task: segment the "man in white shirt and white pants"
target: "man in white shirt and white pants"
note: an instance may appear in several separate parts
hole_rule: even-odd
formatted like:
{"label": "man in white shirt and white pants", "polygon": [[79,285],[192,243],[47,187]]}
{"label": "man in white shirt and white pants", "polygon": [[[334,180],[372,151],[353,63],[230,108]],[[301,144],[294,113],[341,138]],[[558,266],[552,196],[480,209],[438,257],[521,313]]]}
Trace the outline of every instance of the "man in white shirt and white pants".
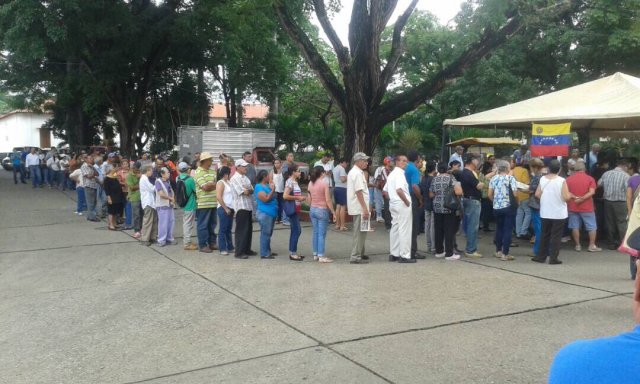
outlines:
{"label": "man in white shirt and white pants", "polygon": [[390,233],[390,251],[389,262],[397,261],[401,263],[415,263],[416,259],[411,259],[412,209],[408,183],[406,179],[404,170],[408,163],[407,157],[403,155],[398,155],[395,159],[395,168],[389,175],[384,190],[388,193],[389,199],[389,207],[392,218],[392,227]]}

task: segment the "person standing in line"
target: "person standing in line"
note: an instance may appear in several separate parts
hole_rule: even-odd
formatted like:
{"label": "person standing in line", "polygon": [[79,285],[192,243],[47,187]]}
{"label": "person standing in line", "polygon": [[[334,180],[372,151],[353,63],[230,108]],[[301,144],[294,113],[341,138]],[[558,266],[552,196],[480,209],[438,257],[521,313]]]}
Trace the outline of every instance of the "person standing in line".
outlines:
{"label": "person standing in line", "polygon": [[327,229],[330,218],[330,213],[333,215],[334,221],[336,216],[333,207],[333,203],[329,186],[326,182],[326,172],[324,166],[315,166],[310,175],[310,181],[308,188],[310,203],[310,215],[313,229],[312,236],[312,249],[314,260],[323,263],[330,263],[334,260],[326,256],[325,251],[325,244]]}
{"label": "person standing in line", "polygon": [[347,231],[346,222],[347,194],[347,178],[348,180],[346,169],[348,167],[348,163],[346,159],[343,158],[339,160],[339,164],[333,169],[333,176],[335,188],[334,191],[334,197],[336,205],[336,224],[335,226],[336,230]]}
{"label": "person standing in line", "polygon": [[404,170],[407,168],[408,160],[406,156],[400,154],[395,156],[395,169],[390,173],[385,186],[389,199],[389,204],[392,217],[392,227],[390,233],[390,249],[389,262],[397,261],[400,263],[415,263],[416,259],[411,257],[411,241],[412,211],[411,206],[412,202],[409,190],[409,184]]}
{"label": "person standing in line", "polygon": [[534,233],[533,252],[530,256],[534,257],[537,255],[540,243],[541,233],[540,202],[539,198],[535,197],[535,191],[536,191],[542,176],[542,170],[544,167],[543,161],[538,158],[532,158],[529,163],[529,167],[531,171],[531,180],[529,186],[530,195],[529,204],[531,212],[531,221]]}
{"label": "person standing in line", "polygon": [[325,173],[324,180],[325,183],[328,187],[331,193],[333,192],[333,185],[332,183],[333,179],[332,174],[334,166],[333,155],[329,152],[325,152],[320,160],[316,161],[313,167],[319,166],[323,167]]}
{"label": "person standing in line", "polygon": [[184,162],[180,162],[178,165],[178,170],[180,173],[178,179],[180,183],[184,183],[184,188],[187,199],[186,205],[183,208],[183,238],[184,250],[190,251],[199,249],[199,246],[191,242],[192,231],[194,226],[197,206],[196,193],[196,185],[194,180],[190,175],[190,167],[188,163]]}
{"label": "person standing in line", "polygon": [[607,231],[611,250],[618,249],[622,242],[626,232],[628,220],[627,201],[627,193],[628,183],[630,176],[628,172],[629,166],[629,162],[625,159],[620,159],[615,169],[605,172],[598,182],[598,186],[602,186],[604,191],[604,204],[605,224]]}
{"label": "person standing in line", "polygon": [[425,170],[425,174],[422,179],[420,186],[420,188],[424,203],[425,229],[426,246],[429,253],[435,254],[435,242],[433,200],[429,193],[430,186],[436,174],[436,163],[433,161],[428,161]]}
{"label": "person standing in line", "polygon": [[266,170],[260,170],[256,177],[257,183],[254,192],[257,203],[257,208],[256,217],[260,225],[261,232],[260,237],[260,255],[261,259],[274,259],[277,254],[271,251],[271,239],[273,232],[278,207],[275,189],[273,184],[269,182],[268,174]]}
{"label": "person standing in line", "polygon": [[374,202],[376,214],[376,221],[380,223],[384,223],[385,221],[383,213],[385,206],[383,191],[385,185],[390,171],[387,170],[387,165],[390,161],[390,157],[385,157],[382,164],[375,170],[374,175],[375,184],[374,195]]}
{"label": "person standing in line", "polygon": [[573,166],[573,174],[567,178],[566,183],[572,198],[568,202],[569,220],[568,225],[572,232],[572,236],[575,243],[575,250],[579,253],[582,249],[580,239],[580,231],[583,224],[588,234],[589,241],[588,252],[599,252],[603,250],[596,246],[597,226],[594,206],[592,197],[595,193],[596,183],[594,179],[586,173],[586,165],[582,159],[578,159]]}
{"label": "person standing in line", "polygon": [[386,183],[386,179],[393,169],[394,165],[394,159],[388,155],[383,161],[384,169],[383,173],[385,177],[381,193],[383,201],[383,209],[382,214],[384,219],[385,227],[389,232],[392,225],[392,218],[390,212],[388,194],[384,190],[384,184]]}
{"label": "person standing in line", "polygon": [[[281,171],[283,176],[282,187],[284,194],[284,184],[286,180],[290,177],[290,173],[289,168],[295,164],[294,159],[294,154],[290,151],[286,156],[286,161],[282,164]],[[286,226],[290,225],[287,215],[281,212],[282,216],[282,224]],[[284,205],[283,207],[282,209],[284,209]]]}
{"label": "person standing in line", "polygon": [[359,152],[353,156],[353,166],[347,177],[347,208],[349,213],[352,217],[353,227],[353,245],[350,260],[351,264],[367,264],[369,257],[365,255],[365,244],[367,232],[361,230],[362,221],[371,219],[368,207],[369,195],[367,180],[365,179],[363,170],[367,168],[369,157],[365,153]]}
{"label": "person standing in line", "polygon": [[465,167],[462,171],[461,176],[461,185],[463,192],[462,202],[464,219],[463,229],[466,236],[466,241],[465,256],[471,258],[480,258],[483,256],[477,251],[478,245],[478,233],[481,210],[482,190],[485,186],[479,179],[478,171],[479,159],[476,154],[468,153],[465,160]]}
{"label": "person standing in line", "polygon": [[42,175],[40,167],[40,161],[39,156],[36,152],[36,148],[31,148],[30,154],[27,154],[25,162],[27,169],[28,167],[30,177],[32,181],[33,188],[35,188],[42,185]]}
{"label": "person standing in line", "polygon": [[464,147],[460,146],[456,146],[455,148],[455,152],[451,155],[447,165],[451,166],[454,161],[458,161],[458,165],[463,163],[463,159],[462,157],[464,153]]}
{"label": "person standing in line", "polygon": [[419,167],[421,167],[422,161],[422,157],[414,150],[410,150],[407,155],[408,161],[404,172],[409,188],[412,212],[411,243],[411,259],[424,259],[427,257],[417,251],[417,239],[420,233],[421,220],[424,220],[424,205],[419,185],[421,180],[421,177]]}
{"label": "person standing in line", "polygon": [[166,244],[173,245],[177,244],[174,238],[173,233],[175,222],[174,203],[175,205],[175,195],[171,187],[170,181],[171,173],[167,166],[160,169],[160,177],[156,179],[155,185],[156,195],[156,209],[158,220],[158,236],[157,241],[159,247],[164,247]]}
{"label": "person standing in line", "polygon": [[218,172],[218,181],[216,185],[216,196],[218,205],[217,212],[219,224],[218,246],[221,255],[225,256],[234,251],[232,236],[231,237],[234,214],[234,198],[231,185],[229,184],[230,179],[231,169],[227,166],[222,166]]}
{"label": "person standing in line", "polygon": [[104,172],[105,167],[101,156],[96,156],[94,164],[94,169],[97,175],[96,179],[97,183],[96,213],[100,219],[104,218],[106,211],[106,195],[103,186],[105,173]]}
{"label": "person standing in line", "polygon": [[452,191],[457,196],[462,196],[463,192],[459,182],[457,182],[453,175],[448,173],[448,166],[445,162],[440,162],[437,167],[438,171],[438,175],[433,178],[429,191],[430,195],[433,200],[434,218],[434,227],[436,258],[446,258],[444,260],[455,261],[460,259],[460,255],[456,253],[454,248],[455,236],[457,224],[456,211],[450,209],[445,206],[445,197]]}
{"label": "person standing in line", "polygon": [[[516,197],[518,204],[515,221],[515,225],[516,237],[521,240],[530,240],[531,238],[529,231],[531,220],[531,211],[529,207],[530,195],[529,190],[517,190]],[[515,166],[512,171],[512,174],[516,181],[526,185],[529,185],[531,181],[530,176],[530,171],[523,160]]]}
{"label": "person standing in line", "polygon": [[131,168],[130,172],[126,175],[126,180],[128,191],[127,199],[131,206],[133,234],[133,238],[140,239],[141,233],[143,212],[141,204],[140,181],[142,163],[140,161],[136,161]]}
{"label": "person standing in line", "polygon": [[[637,169],[637,164],[634,168],[635,171],[628,181],[627,192],[627,209],[629,213],[629,222],[627,227],[627,231],[633,231],[632,222],[632,216],[634,213],[634,206],[637,201],[640,194],[640,175]],[[636,262],[637,251],[635,256],[628,251],[624,248],[626,248],[623,243],[618,251],[625,253],[630,253],[630,268],[631,278],[635,279],[637,273]]]}
{"label": "person standing in line", "polygon": [[248,163],[243,158],[235,161],[236,172],[230,180],[230,184],[234,197],[234,203],[236,220],[235,243],[236,247],[235,252],[235,257],[239,259],[246,259],[250,256],[255,256],[257,253],[251,249],[252,237],[252,221],[253,201],[252,197],[254,189],[250,181],[246,176]]}
{"label": "person standing in line", "polygon": [[70,180],[76,183],[76,189],[75,187],[77,200],[75,215],[82,216],[87,207],[84,189],[83,182],[82,172],[80,167],[77,167],[69,176]]}
{"label": "person standing in line", "polygon": [[81,168],[82,183],[84,187],[85,198],[87,203],[87,208],[88,212],[87,217],[88,221],[98,222],[97,213],[96,214],[97,199],[98,185],[97,181],[98,175],[94,167],[92,156],[87,156]]}
{"label": "person standing in line", "polygon": [[18,185],[18,179],[17,175],[19,172],[20,176],[20,179],[21,183],[26,184],[25,177],[25,173],[24,169],[22,165],[21,155],[20,152],[15,151],[17,152],[12,152],[10,157],[11,159],[13,170],[14,183]]}
{"label": "person standing in line", "polygon": [[111,167],[104,180],[104,188],[107,199],[108,229],[113,231],[118,230],[117,218],[121,211],[124,199],[121,186],[119,181],[116,167]]}
{"label": "person standing in line", "polygon": [[118,178],[121,188],[123,195],[123,205],[122,210],[119,214],[121,218],[124,215],[125,220],[123,229],[128,230],[132,229],[132,211],[130,202],[128,200],[128,195],[129,191],[128,186],[126,182],[126,178],[130,171],[130,166],[129,159],[125,158],[122,158],[117,172]]}
{"label": "person standing in line", "polygon": [[153,174],[153,165],[143,165],[139,183],[139,187],[141,199],[141,206],[143,210],[143,216],[140,241],[149,246],[155,241],[157,241],[158,231],[158,219],[156,211],[156,200],[155,195],[156,193],[154,185],[149,181]]}
{"label": "person standing in line", "polygon": [[301,210],[301,202],[305,200],[298,182],[301,173],[296,163],[288,168],[290,175],[285,184],[285,189],[283,197],[285,201],[293,201],[295,205],[293,212],[287,212],[291,229],[289,241],[289,259],[295,261],[302,261],[305,257],[297,253],[298,240],[301,234],[301,228],[299,214]]}
{"label": "person standing in line", "polygon": [[562,177],[558,176],[561,166],[559,160],[551,160],[549,163],[549,173],[541,178],[540,183],[536,192],[536,197],[540,199],[540,214],[542,222],[541,239],[537,255],[530,260],[540,263],[544,263],[547,258],[547,250],[549,255],[549,264],[554,265],[563,264],[558,258],[565,222],[568,216],[567,202],[572,198],[566,182]]}
{"label": "person standing in line", "polygon": [[196,194],[197,208],[195,213],[197,222],[198,248],[202,253],[212,253],[216,248],[216,236],[215,232],[217,215],[216,178],[216,172],[212,169],[213,155],[207,151],[200,154],[200,161],[194,177]]}
{"label": "person standing in line", "polygon": [[512,197],[517,191],[517,183],[514,177],[510,175],[510,163],[504,160],[497,161],[497,175],[492,178],[489,185],[489,197],[493,202],[493,208],[496,219],[495,243],[496,249],[495,256],[503,261],[510,261],[515,260],[513,256],[509,255],[516,209],[513,205]]}
{"label": "person standing in line", "polygon": [[[623,384],[636,384],[640,375],[640,366],[634,359],[640,352],[640,279],[636,279],[634,287],[632,310],[635,327],[633,331],[610,337],[588,340],[575,341],[563,347],[556,355],[551,366],[548,380],[548,384],[565,384],[569,383],[592,384],[610,383]],[[640,266],[640,261],[635,261],[636,267]]]}
{"label": "person standing in line", "polygon": [[273,163],[273,168],[269,175],[269,183],[273,184],[275,189],[278,208],[278,211],[276,219],[275,224],[281,224],[282,222],[283,199],[284,187],[284,178],[282,172],[282,161],[279,159],[275,159]]}

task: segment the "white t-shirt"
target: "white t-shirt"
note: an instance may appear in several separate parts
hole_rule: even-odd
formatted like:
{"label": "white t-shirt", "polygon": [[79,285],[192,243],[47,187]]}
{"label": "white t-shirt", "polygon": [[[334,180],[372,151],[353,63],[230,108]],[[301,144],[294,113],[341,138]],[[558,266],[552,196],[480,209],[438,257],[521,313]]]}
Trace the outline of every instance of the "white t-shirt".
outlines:
{"label": "white t-shirt", "polygon": [[547,219],[555,219],[559,220],[568,218],[568,209],[567,204],[562,197],[562,187],[565,181],[565,179],[559,176],[553,179],[549,179],[546,177],[541,177],[539,185],[542,191],[542,194],[540,200],[540,217]]}
{"label": "white t-shirt", "polygon": [[347,176],[346,170],[340,165],[339,165],[334,168],[333,173],[333,178],[335,183],[335,187],[338,187],[347,188],[347,182],[342,182],[341,179],[342,176]]}
{"label": "white t-shirt", "polygon": [[388,193],[389,199],[389,204],[393,205],[396,204],[400,204],[404,205],[404,201],[400,198],[397,192],[397,189],[401,189],[404,193],[407,199],[411,202],[408,183],[406,179],[404,170],[397,166],[388,176],[384,189]]}
{"label": "white t-shirt", "polygon": [[349,215],[362,215],[362,208],[356,194],[357,191],[362,191],[365,204],[368,204],[370,199],[368,186],[362,170],[354,165],[348,174],[347,181],[347,207]]}
{"label": "white t-shirt", "polygon": [[333,161],[330,161],[325,164],[321,162],[323,160],[319,160],[314,164],[314,168],[316,166],[322,166],[327,174],[324,178],[324,180],[327,186],[331,187],[334,185],[331,181],[331,176],[329,176],[329,172],[332,172],[334,168],[334,164]]}

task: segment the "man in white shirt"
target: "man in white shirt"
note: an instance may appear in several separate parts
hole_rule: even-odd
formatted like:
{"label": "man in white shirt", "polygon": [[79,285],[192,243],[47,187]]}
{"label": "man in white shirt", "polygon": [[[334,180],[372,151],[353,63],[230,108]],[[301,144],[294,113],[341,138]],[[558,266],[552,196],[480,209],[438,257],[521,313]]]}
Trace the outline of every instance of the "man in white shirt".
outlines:
{"label": "man in white shirt", "polygon": [[252,198],[254,189],[248,177],[246,176],[248,163],[243,158],[235,161],[236,172],[230,180],[230,184],[232,192],[234,198],[236,227],[235,232],[235,257],[239,259],[246,259],[257,254],[255,251],[251,250],[252,236],[252,221],[253,203]]}
{"label": "man in white shirt", "polygon": [[323,155],[322,159],[318,160],[313,166],[322,166],[326,173],[324,179],[327,186],[329,186],[331,192],[333,192],[333,185],[332,180],[333,182],[332,172],[334,168],[333,155],[326,151]]}
{"label": "man in white shirt", "polygon": [[35,148],[31,148],[31,152],[26,156],[25,165],[29,171],[30,176],[32,180],[32,185],[35,189],[38,185],[42,186],[43,184],[42,176],[40,168],[40,160]]}
{"label": "man in white shirt", "polygon": [[407,157],[403,155],[397,155],[395,158],[395,169],[389,174],[385,186],[385,190],[388,194],[389,198],[389,207],[393,220],[390,235],[390,251],[389,262],[397,261],[401,263],[415,263],[416,259],[411,257],[412,221],[412,215],[411,200],[408,183],[406,179],[404,170],[408,163]]}
{"label": "man in white shirt", "polygon": [[453,161],[457,161],[461,164],[463,164],[463,161],[462,156],[464,152],[464,147],[460,146],[455,146],[455,151],[451,156],[448,163],[450,166]]}
{"label": "man in white shirt", "polygon": [[353,246],[350,258],[350,264],[367,264],[368,256],[364,255],[366,235],[367,231],[361,231],[361,226],[362,220],[370,220],[370,215],[368,206],[369,198],[368,183],[364,176],[363,170],[367,168],[369,156],[361,152],[357,152],[353,158],[353,166],[347,177],[347,208],[349,213],[352,217],[353,225]]}

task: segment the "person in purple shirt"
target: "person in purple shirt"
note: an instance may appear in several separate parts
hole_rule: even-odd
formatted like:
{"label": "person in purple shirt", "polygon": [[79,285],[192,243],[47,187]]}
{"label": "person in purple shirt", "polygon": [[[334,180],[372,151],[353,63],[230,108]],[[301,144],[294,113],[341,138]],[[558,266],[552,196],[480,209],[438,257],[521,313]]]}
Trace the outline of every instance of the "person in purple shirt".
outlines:
{"label": "person in purple shirt", "polygon": [[[636,326],[633,331],[610,337],[588,340],[575,341],[565,346],[557,353],[551,367],[549,379],[549,384],[563,384],[568,383],[591,384],[602,383],[631,384],[640,382],[640,364],[636,361],[640,353],[640,279],[636,279],[633,300],[633,313]],[[635,262],[640,265],[640,260]]]}

